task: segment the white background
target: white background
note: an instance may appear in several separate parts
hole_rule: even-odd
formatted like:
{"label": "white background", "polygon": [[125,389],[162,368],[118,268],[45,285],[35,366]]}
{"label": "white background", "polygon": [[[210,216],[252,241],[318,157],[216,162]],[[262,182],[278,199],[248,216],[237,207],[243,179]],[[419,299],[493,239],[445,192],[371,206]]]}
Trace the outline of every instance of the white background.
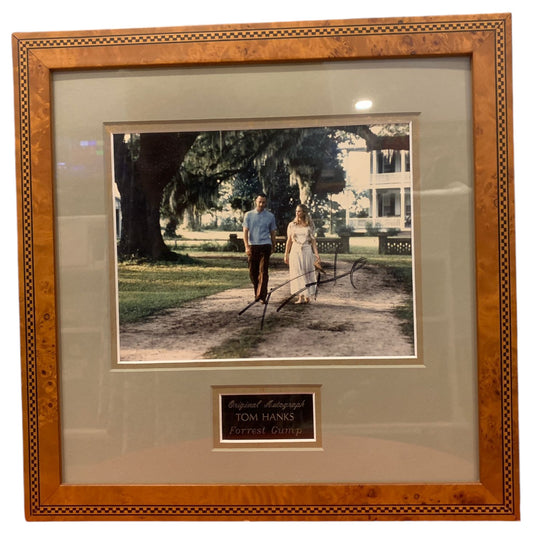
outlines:
{"label": "white background", "polygon": [[[4,531],[23,531],[36,528],[40,531],[124,531],[198,530],[205,527],[227,530],[237,528],[245,531],[271,528],[315,530],[332,527],[336,530],[349,528],[403,531],[448,531],[452,528],[466,528],[470,531],[525,531],[533,527],[531,459],[533,455],[531,432],[531,333],[533,329],[530,324],[533,285],[528,245],[533,240],[528,226],[532,194],[531,145],[529,134],[532,125],[530,72],[533,61],[530,37],[533,20],[533,4],[528,0],[493,1],[489,0],[449,0],[442,2],[381,0],[381,2],[291,0],[204,0],[180,2],[175,0],[126,0],[119,2],[108,0],[92,0],[85,2],[50,0],[28,0],[5,5],[2,13],[0,41],[0,56],[2,77],[0,107],[2,128],[0,146],[2,166],[0,189],[2,232],[1,251],[3,278],[0,305],[2,336],[1,424],[2,429],[0,463],[0,522]],[[431,523],[306,523],[207,523],[126,522],[105,523],[85,522],[27,524],[24,519],[22,453],[22,418],[20,376],[16,222],[16,206],[11,32],[158,27],[228,23],[269,22],[282,21],[488,13],[512,12],[513,16],[513,63],[516,200],[518,278],[518,325],[522,521],[518,523],[487,522]]]}

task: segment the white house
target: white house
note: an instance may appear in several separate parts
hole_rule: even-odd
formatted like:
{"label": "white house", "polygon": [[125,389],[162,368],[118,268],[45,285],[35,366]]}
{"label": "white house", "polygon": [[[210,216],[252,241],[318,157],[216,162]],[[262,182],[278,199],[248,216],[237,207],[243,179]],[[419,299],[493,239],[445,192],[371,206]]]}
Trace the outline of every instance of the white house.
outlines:
{"label": "white house", "polygon": [[346,225],[355,229],[364,229],[369,225],[385,229],[392,228],[403,230],[409,230],[411,226],[412,194],[412,176],[410,154],[409,150],[376,150],[368,152],[362,141],[359,145],[347,145],[343,147],[343,165],[345,169],[347,186],[344,192],[334,197],[346,210]]}
{"label": "white house", "polygon": [[374,225],[380,224],[384,228],[411,229],[411,207],[412,177],[409,150],[377,150],[371,152],[370,179],[369,183],[370,201],[369,217]]}

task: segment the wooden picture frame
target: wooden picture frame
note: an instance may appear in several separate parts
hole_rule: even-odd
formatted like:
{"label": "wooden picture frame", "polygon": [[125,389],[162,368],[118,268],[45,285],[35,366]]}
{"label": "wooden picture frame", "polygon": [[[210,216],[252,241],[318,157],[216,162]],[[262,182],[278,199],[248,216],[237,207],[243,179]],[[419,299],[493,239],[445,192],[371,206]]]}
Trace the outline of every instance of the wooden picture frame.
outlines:
{"label": "wooden picture frame", "polygon": [[[518,426],[512,122],[511,19],[509,14],[337,21],[129,30],[17,34],[13,35],[17,153],[17,172],[26,515],[28,520],[368,520],[515,520],[519,519]],[[56,191],[55,131],[53,77],[59,73],[104,73],[114,70],[160,69],[217,66],[315,65],[322,63],[458,58],[470,60],[472,96],[474,269],[475,277],[476,402],[478,475],[476,480],[378,482],[358,479],[326,482],[306,480],[305,471],[301,481],[235,481],[228,473],[224,481],[194,481],[148,482],[76,482],[64,477],[69,454],[62,441],[67,408],[61,374],[66,354],[61,348],[62,333],[59,320]],[[213,421],[211,389],[206,392],[205,419]],[[322,430],[327,426],[333,403],[321,408]],[[246,374],[236,374],[240,387],[261,385],[246,382]],[[329,391],[322,388],[322,401],[327,403]],[[297,381],[293,373],[288,376],[289,385]],[[211,386],[228,385],[223,379]]]}

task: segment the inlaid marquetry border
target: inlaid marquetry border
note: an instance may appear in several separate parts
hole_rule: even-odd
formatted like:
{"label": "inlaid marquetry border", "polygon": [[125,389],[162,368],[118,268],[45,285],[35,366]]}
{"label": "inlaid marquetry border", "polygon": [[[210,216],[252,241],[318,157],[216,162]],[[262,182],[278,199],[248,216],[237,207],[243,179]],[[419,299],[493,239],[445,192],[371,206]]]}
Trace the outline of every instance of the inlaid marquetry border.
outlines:
{"label": "inlaid marquetry border", "polygon": [[[18,169],[19,246],[25,438],[26,497],[28,518],[36,520],[50,519],[161,518],[288,518],[419,518],[512,519],[518,517],[518,459],[517,452],[516,339],[514,279],[514,236],[511,93],[510,88],[510,24],[508,16],[476,16],[461,18],[457,17],[370,22],[366,21],[332,22],[208,28],[101,32],[80,32],[76,34],[27,34],[14,37]],[[501,448],[501,501],[488,502],[460,491],[455,494],[456,503],[405,503],[399,496],[393,504],[356,502],[352,505],[244,505],[155,505],[110,503],[100,504],[75,504],[71,498],[68,504],[42,503],[41,498],[44,484],[50,484],[49,464],[43,460],[44,436],[41,428],[43,419],[59,420],[57,370],[42,365],[37,356],[43,323],[55,321],[53,313],[36,316],[36,301],[44,289],[35,272],[41,268],[36,259],[36,228],[41,221],[35,218],[34,182],[36,170],[45,171],[40,163],[43,147],[35,143],[36,112],[50,116],[50,99],[45,95],[42,102],[36,99],[30,64],[36,53],[44,51],[71,52],[72,62],[64,61],[63,69],[104,68],[98,64],[90,65],[78,55],[93,50],[112,50],[116,53],[131,47],[212,43],[219,45],[246,43],[250,47],[302,39],[308,42],[361,36],[410,38],[415,35],[450,36],[461,33],[474,47],[488,38],[494,43],[494,71],[496,136],[497,182],[499,297],[499,388],[501,392],[500,413],[494,419],[501,419],[501,434],[496,427],[495,434]],[[394,52],[374,50],[372,58],[408,57],[404,51]],[[448,51],[415,51],[409,57],[454,54],[453,48]],[[296,61],[318,58],[301,56],[292,58]],[[150,67],[140,58],[137,67]],[[134,66],[129,59],[122,66]],[[263,60],[274,62],[275,56]],[[323,60],[343,58],[322,57]]]}

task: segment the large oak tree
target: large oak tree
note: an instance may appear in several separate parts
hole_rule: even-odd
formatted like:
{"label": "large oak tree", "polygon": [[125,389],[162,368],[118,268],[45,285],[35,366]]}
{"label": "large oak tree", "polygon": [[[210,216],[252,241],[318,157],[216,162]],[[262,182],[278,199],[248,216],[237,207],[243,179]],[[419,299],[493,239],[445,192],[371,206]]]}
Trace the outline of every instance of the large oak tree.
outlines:
{"label": "large oak tree", "polygon": [[178,170],[198,134],[186,132],[187,133],[154,133],[140,134],[137,147],[133,148],[125,135],[114,135],[114,164],[115,180],[121,196],[121,207],[122,213],[121,236],[118,248],[119,258],[144,257],[156,260],[174,259],[174,255],[165,244],[161,234],[160,221],[160,210],[163,191]]}

